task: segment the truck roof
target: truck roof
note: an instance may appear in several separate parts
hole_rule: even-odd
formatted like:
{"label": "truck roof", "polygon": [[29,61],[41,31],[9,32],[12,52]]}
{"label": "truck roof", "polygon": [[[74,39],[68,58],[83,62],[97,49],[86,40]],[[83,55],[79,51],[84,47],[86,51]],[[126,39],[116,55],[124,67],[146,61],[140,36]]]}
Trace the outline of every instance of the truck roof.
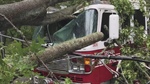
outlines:
{"label": "truck roof", "polygon": [[79,13],[84,10],[93,9],[100,9],[113,10],[115,9],[115,6],[110,4],[93,4],[88,6],[87,6],[76,11],[73,13],[75,14]]}
{"label": "truck roof", "polygon": [[116,8],[112,5],[110,4],[92,4],[94,5],[90,5],[84,8],[87,9],[92,9],[90,8],[97,9],[105,9],[112,10]]}

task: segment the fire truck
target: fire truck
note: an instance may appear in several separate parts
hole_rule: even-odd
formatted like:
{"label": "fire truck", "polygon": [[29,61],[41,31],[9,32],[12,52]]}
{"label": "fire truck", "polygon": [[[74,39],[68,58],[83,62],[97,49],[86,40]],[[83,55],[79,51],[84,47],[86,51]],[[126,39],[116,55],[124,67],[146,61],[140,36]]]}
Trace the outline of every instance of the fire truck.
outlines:
{"label": "fire truck", "polygon": [[[116,56],[120,56],[121,52],[120,47],[116,45],[114,48],[110,48],[106,49],[106,44],[111,42],[112,40],[120,38],[119,37],[119,31],[120,27],[119,22],[119,16],[117,11],[116,11],[114,6],[109,4],[94,4],[92,5],[87,6],[89,7],[85,7],[85,10],[79,14],[76,18],[72,20],[67,24],[59,30],[54,33],[52,37],[49,38],[53,39],[52,43],[46,44],[52,46],[68,40],[79,38],[91,34],[95,32],[101,32],[104,34],[104,38],[100,41],[76,51],[70,54],[70,53],[66,55],[62,58],[55,60],[46,65],[48,66],[48,67],[54,75],[53,77],[48,77],[49,72],[47,70],[44,66],[37,67],[34,71],[42,74],[48,78],[45,79],[45,84],[54,84],[53,80],[57,79],[58,80],[64,81],[65,78],[69,78],[72,80],[73,84],[112,84],[112,80],[115,75],[117,71],[117,67],[118,61],[116,60],[109,60],[90,58],[89,58],[85,56],[100,55],[107,56],[111,55]],[[133,20],[137,20],[140,25],[144,26],[145,32],[146,34],[147,32],[147,17],[143,16],[143,12],[140,11],[139,1],[133,3],[135,11],[135,13],[132,18]],[[131,26],[134,26],[134,24],[130,19],[124,24],[127,24]]]}

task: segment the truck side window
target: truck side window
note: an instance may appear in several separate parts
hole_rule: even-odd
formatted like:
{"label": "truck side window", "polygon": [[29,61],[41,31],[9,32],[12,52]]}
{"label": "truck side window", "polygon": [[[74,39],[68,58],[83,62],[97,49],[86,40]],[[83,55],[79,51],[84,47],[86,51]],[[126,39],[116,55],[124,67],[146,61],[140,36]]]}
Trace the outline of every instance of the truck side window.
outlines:
{"label": "truck side window", "polygon": [[145,28],[145,17],[143,13],[144,12],[142,12],[139,10],[135,10],[134,19],[135,23],[135,27],[142,26]]}
{"label": "truck side window", "polygon": [[[134,16],[133,21],[134,21],[134,25],[135,27],[142,26],[145,28],[145,16],[142,15],[144,15],[143,12],[142,12],[139,10],[135,10],[135,12],[133,16]],[[123,28],[130,26],[130,17],[127,15],[122,15],[124,16],[124,20],[122,25],[122,29]]]}
{"label": "truck side window", "polygon": [[111,13],[103,13],[102,20],[101,31],[104,35],[103,41],[108,39],[109,37],[109,28],[108,30],[109,26],[109,17]]}

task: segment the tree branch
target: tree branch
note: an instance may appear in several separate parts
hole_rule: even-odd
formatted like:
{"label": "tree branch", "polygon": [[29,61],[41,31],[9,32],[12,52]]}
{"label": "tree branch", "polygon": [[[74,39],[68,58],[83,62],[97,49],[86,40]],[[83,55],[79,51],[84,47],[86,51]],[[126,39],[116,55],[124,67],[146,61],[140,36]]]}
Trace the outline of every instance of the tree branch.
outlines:
{"label": "tree branch", "polygon": [[[47,63],[66,54],[70,52],[74,52],[74,51],[82,48],[92,44],[102,39],[103,37],[103,33],[99,32],[95,32],[97,33],[94,33],[90,35],[80,38],[71,40],[60,44],[58,45],[56,45],[52,47],[50,47],[46,49],[39,55],[37,56],[45,63]],[[36,65],[38,62],[38,61],[36,57],[34,56],[29,60],[32,60]]]}
{"label": "tree branch", "polygon": [[[0,13],[6,16],[13,24],[17,26],[24,25],[29,25],[25,23],[35,21],[37,20],[37,17],[39,21],[43,21],[44,17],[45,19],[46,14],[46,10],[49,5],[56,5],[54,4],[66,1],[70,1],[68,0],[22,0],[24,1],[17,2],[10,4],[0,5]],[[0,30],[6,30],[6,29],[11,27],[11,25],[2,17],[0,17]]]}
{"label": "tree branch", "polygon": [[81,8],[83,6],[81,5],[77,5],[64,9],[61,10],[53,13],[48,14],[42,19],[44,20],[41,20],[38,18],[33,21],[29,21],[26,23],[24,24],[33,25],[38,25],[36,26],[41,25],[43,25],[50,24],[61,21],[62,20],[75,18],[72,14],[77,10]]}
{"label": "tree branch", "polygon": [[16,31],[21,34],[22,37],[25,41],[28,46],[29,46],[29,44],[26,38],[22,32],[9,20],[6,16],[0,13],[0,16],[4,17],[6,21],[7,20],[10,24],[11,26],[12,24],[13,29],[14,27]]}

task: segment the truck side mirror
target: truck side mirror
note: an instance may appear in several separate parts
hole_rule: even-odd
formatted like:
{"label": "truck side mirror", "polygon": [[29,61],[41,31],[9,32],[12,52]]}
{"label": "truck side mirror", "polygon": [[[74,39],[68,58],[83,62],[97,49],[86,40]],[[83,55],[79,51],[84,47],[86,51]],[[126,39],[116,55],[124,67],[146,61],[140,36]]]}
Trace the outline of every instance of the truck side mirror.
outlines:
{"label": "truck side mirror", "polygon": [[118,39],[119,37],[119,16],[115,14],[113,14],[109,16],[109,38],[112,39]]}

